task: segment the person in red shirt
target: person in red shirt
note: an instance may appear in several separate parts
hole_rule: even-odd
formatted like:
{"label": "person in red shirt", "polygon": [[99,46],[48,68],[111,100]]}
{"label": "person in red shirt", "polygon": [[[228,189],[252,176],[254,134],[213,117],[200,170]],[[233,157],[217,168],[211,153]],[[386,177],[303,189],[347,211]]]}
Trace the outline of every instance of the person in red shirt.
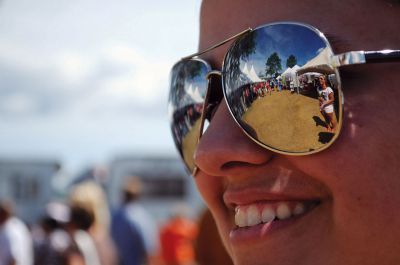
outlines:
{"label": "person in red shirt", "polygon": [[160,233],[160,237],[162,257],[166,265],[191,265],[195,264],[195,256],[194,252],[193,243],[197,236],[198,231],[197,224],[189,219],[183,214],[178,212],[174,214],[171,218],[161,229]]}

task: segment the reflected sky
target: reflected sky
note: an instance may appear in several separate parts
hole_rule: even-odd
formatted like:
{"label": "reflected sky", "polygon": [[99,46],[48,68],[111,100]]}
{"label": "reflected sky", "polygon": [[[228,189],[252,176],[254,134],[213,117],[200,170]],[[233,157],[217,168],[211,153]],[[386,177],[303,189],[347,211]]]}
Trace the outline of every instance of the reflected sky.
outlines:
{"label": "reflected sky", "polygon": [[248,59],[254,66],[255,70],[258,75],[265,75],[265,63],[267,59],[272,53],[277,52],[281,60],[282,72],[287,68],[286,65],[287,58],[291,55],[295,56],[297,60],[297,65],[301,66],[305,64],[310,60],[318,55],[326,45],[322,39],[313,31],[307,28],[296,25],[289,25],[277,25],[258,30],[255,32],[257,41],[256,49],[255,53],[251,54]]}

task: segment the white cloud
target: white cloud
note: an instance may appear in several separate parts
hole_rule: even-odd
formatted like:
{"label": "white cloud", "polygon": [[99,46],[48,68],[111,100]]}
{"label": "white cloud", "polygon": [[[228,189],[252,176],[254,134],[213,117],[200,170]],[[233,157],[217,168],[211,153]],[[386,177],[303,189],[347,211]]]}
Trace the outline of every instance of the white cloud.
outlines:
{"label": "white cloud", "polygon": [[62,81],[75,85],[86,81],[85,79],[89,77],[89,75],[93,73],[94,69],[95,62],[89,58],[89,57],[75,51],[62,51],[57,57],[54,62],[48,62],[49,65],[56,65]]}
{"label": "white cloud", "polygon": [[137,104],[144,104],[155,103],[159,97],[166,89],[168,81],[170,62],[162,58],[156,58],[148,55],[136,48],[120,44],[109,48],[106,54],[107,61],[118,68],[125,67],[125,70],[118,74],[111,76],[104,80],[100,79],[100,87],[108,95],[119,97],[129,97]]}
{"label": "white cloud", "polygon": [[125,43],[115,43],[106,48],[103,51],[107,58],[116,63],[125,64],[127,65],[138,64],[144,63],[146,59],[145,58],[142,53],[141,53],[136,49],[133,48],[129,45]]}

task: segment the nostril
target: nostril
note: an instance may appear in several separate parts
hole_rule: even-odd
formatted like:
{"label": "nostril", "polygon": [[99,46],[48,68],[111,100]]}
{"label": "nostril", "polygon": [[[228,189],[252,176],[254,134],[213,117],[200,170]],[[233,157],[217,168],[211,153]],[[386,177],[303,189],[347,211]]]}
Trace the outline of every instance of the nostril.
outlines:
{"label": "nostril", "polygon": [[275,156],[271,152],[271,154],[267,159],[263,158],[262,160],[258,161],[257,161],[254,159],[247,161],[230,161],[222,165],[221,168],[223,170],[228,170],[237,167],[246,167],[246,166],[250,167],[254,167],[254,165],[261,165],[267,163],[271,163]]}

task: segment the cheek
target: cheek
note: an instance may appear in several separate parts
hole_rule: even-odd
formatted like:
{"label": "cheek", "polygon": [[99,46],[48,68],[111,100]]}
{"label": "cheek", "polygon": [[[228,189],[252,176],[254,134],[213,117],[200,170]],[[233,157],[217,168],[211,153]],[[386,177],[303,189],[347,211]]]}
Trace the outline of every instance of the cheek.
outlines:
{"label": "cheek", "polygon": [[211,211],[215,215],[223,206],[222,198],[223,190],[223,184],[221,178],[208,176],[201,172],[196,176],[195,180],[197,187],[207,206]]}
{"label": "cheek", "polygon": [[332,182],[334,186],[338,186],[338,191],[345,191],[353,193],[360,192],[356,197],[366,197],[379,196],[383,193],[375,193],[377,189],[391,190],[390,186],[400,188],[400,178],[398,178],[400,170],[400,143],[398,135],[400,129],[400,125],[396,114],[399,110],[397,99],[393,99],[385,93],[368,93],[368,89],[373,89],[377,90],[382,89],[378,86],[372,87],[365,87],[366,90],[364,94],[355,95],[350,95],[345,102],[343,127],[340,135],[337,141],[327,151],[315,156],[319,162],[328,178],[326,181]]}
{"label": "cheek", "polygon": [[[399,78],[393,66],[391,67],[383,65],[374,65],[358,66],[359,72],[353,73],[359,78],[352,80],[344,80],[343,85],[345,106],[344,111],[343,128],[339,138],[332,148],[340,158],[340,162],[345,165],[346,160],[351,168],[356,168],[356,172],[363,169],[366,169],[364,173],[369,176],[380,175],[384,172],[391,174],[398,172],[398,162],[400,159],[400,143],[399,139],[400,121],[397,117],[400,111],[400,106],[399,102],[400,96]],[[400,67],[396,68],[400,71]]]}
{"label": "cheek", "polygon": [[227,250],[230,254],[230,252],[227,235],[229,234],[230,226],[230,218],[233,218],[225,206],[223,202],[223,198],[224,184],[223,179],[219,177],[203,175],[201,171],[196,178],[195,181],[198,189],[213,217],[215,221],[222,239]]}
{"label": "cheek", "polygon": [[[332,192],[333,202],[333,210],[336,226],[342,237],[346,239],[346,234],[352,235],[356,238],[365,240],[369,239],[378,241],[384,234],[388,242],[393,242],[394,238],[400,236],[397,228],[400,224],[400,217],[397,210],[400,203],[400,145],[399,137],[400,121],[398,117],[400,109],[400,90],[388,79],[380,83],[371,79],[367,84],[363,82],[357,87],[350,87],[345,95],[345,107],[343,128],[340,136],[336,142],[327,150],[315,155],[293,160],[299,168],[325,183]],[[382,235],[376,235],[378,230]]]}

